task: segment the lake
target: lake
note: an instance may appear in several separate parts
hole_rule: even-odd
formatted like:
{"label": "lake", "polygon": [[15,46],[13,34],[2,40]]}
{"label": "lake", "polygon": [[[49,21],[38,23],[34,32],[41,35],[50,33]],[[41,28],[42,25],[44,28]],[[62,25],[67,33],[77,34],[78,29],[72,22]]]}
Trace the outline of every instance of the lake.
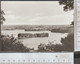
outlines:
{"label": "lake", "polygon": [[37,50],[39,44],[41,43],[45,43],[46,44],[50,42],[54,43],[55,44],[61,44],[60,40],[61,42],[61,38],[63,38],[67,37],[68,33],[57,33],[49,31],[32,31],[18,30],[2,30],[2,34],[10,35],[14,34],[12,35],[16,38],[18,38],[17,35],[18,37],[18,33],[33,33],[31,34],[39,33],[48,33],[49,35],[49,37],[44,37],[30,38],[20,39],[19,38],[20,42],[21,40],[24,45],[25,46],[26,46],[30,48],[35,48],[33,49]]}

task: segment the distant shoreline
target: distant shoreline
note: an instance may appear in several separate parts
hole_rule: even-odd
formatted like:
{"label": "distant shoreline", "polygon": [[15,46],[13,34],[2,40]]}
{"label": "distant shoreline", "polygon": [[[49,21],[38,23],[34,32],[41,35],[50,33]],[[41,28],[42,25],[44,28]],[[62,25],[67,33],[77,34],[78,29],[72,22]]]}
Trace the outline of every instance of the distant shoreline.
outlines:
{"label": "distant shoreline", "polygon": [[48,31],[62,33],[73,33],[74,27],[73,25],[6,25],[1,27],[3,28],[0,30],[19,30],[32,31]]}

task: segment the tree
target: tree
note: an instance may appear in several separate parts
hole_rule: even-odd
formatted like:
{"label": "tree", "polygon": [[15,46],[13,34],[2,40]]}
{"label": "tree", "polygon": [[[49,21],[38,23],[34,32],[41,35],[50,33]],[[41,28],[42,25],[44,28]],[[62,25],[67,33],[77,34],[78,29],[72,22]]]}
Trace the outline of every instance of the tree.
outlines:
{"label": "tree", "polygon": [[[25,47],[22,43],[23,42],[18,41],[17,39],[12,36],[14,35],[10,36],[6,35],[2,35],[0,31],[0,51],[9,51],[22,52],[29,52],[30,48]],[[3,15],[5,15],[4,11],[2,9],[0,12],[1,16],[0,18],[1,22],[0,20],[0,25],[1,27],[1,23],[2,25],[4,20],[5,22],[5,19]],[[1,28],[0,30],[1,32]]]}
{"label": "tree", "polygon": [[64,11],[68,11],[74,9],[74,1],[72,0],[60,0],[59,3],[60,5],[64,5],[63,9],[64,7]]}
{"label": "tree", "polygon": [[63,51],[67,51],[72,52],[74,49],[74,35],[72,34],[67,34],[69,35],[65,38],[63,38],[62,37],[61,42],[63,45]]}
{"label": "tree", "polygon": [[2,51],[8,51],[6,52],[10,51],[11,53],[11,51],[14,52],[29,52],[30,50],[30,48],[25,47],[22,43],[22,42],[17,40],[17,39],[12,36],[3,35],[1,38],[2,45],[3,47],[2,46]]}
{"label": "tree", "polygon": [[0,20],[0,24],[3,24],[3,21],[5,21],[5,19],[3,15],[5,15],[4,11],[2,9],[0,12],[1,17],[0,18],[1,22]]}
{"label": "tree", "polygon": [[63,44],[54,44],[54,42],[50,42],[47,44],[42,44],[38,45],[38,51],[41,52],[72,52],[74,49],[74,35],[75,34],[71,33],[69,34],[68,35],[68,36],[64,38],[61,39],[61,43]]}
{"label": "tree", "polygon": [[40,43],[40,45],[38,45],[38,51],[42,52],[46,51],[46,47],[45,46],[47,45]]}
{"label": "tree", "polygon": [[[59,4],[62,5],[64,5],[64,7],[63,7],[65,12],[70,11],[68,10],[73,10],[74,8],[74,0],[59,0]],[[71,25],[74,25],[74,21],[73,21]]]}
{"label": "tree", "polygon": [[58,44],[54,45],[54,51],[57,52],[62,52],[64,48],[63,47],[61,44]]}
{"label": "tree", "polygon": [[[4,15],[6,14],[2,11],[4,10],[0,10],[0,29],[1,27],[1,23],[2,25],[4,20],[5,22],[5,19],[3,15]],[[0,31],[0,51],[2,48],[1,37],[1,28]]]}
{"label": "tree", "polygon": [[62,52],[64,48],[63,47],[61,44],[54,44],[54,42],[50,42],[47,44],[42,44],[38,45],[38,51],[41,52]]}
{"label": "tree", "polygon": [[71,25],[74,25],[74,21],[72,21]]}
{"label": "tree", "polygon": [[[70,51],[70,52],[74,50],[74,34],[69,34],[66,38],[62,38],[61,41],[63,45],[63,51]],[[60,5],[64,5],[63,9],[64,7],[64,11],[66,11],[66,12],[70,10],[73,10],[74,8],[74,1],[72,0],[60,0],[59,3]],[[71,25],[74,25],[74,21],[72,21]]]}

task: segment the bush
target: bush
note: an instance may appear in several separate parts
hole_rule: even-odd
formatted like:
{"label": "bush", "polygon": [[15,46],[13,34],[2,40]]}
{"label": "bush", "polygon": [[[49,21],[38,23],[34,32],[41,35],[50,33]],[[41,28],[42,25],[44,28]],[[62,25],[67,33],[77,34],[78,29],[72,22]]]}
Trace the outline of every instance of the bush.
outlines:
{"label": "bush", "polygon": [[67,52],[72,52],[74,49],[74,35],[73,34],[70,34],[66,37],[61,39],[62,44],[58,44],[54,45],[53,43],[55,42],[50,42],[47,44],[42,44],[38,45],[38,51],[41,52],[64,52],[62,51]]}
{"label": "bush", "polygon": [[41,52],[61,52],[62,50],[62,45],[61,44],[57,44],[55,45],[51,42],[47,43],[49,44],[42,44],[38,45],[38,51]]}
{"label": "bush", "polygon": [[70,52],[74,50],[74,34],[69,34],[66,38],[62,38],[61,41],[63,45],[64,50],[63,48],[63,50],[65,51],[69,51]]}
{"label": "bush", "polygon": [[40,45],[38,45],[38,51],[43,52],[47,51],[46,50],[46,47],[45,46],[47,45],[43,44],[40,43]]}
{"label": "bush", "polygon": [[8,51],[12,52],[10,51],[15,52],[29,52],[29,48],[25,47],[22,43],[22,42],[17,40],[17,39],[12,36],[2,36],[1,40],[2,44],[2,51]]}

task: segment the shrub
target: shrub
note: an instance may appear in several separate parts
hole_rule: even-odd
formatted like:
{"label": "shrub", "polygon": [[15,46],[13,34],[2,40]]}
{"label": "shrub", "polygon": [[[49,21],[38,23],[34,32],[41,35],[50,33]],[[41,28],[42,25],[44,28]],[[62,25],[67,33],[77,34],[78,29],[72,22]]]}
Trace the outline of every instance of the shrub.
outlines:
{"label": "shrub", "polygon": [[74,49],[74,35],[72,34],[68,34],[68,36],[64,38],[61,39],[62,44],[58,44],[54,45],[53,43],[55,42],[50,42],[47,44],[42,44],[38,45],[38,51],[43,52],[64,52],[62,51],[67,52],[72,52]]}
{"label": "shrub", "polygon": [[63,50],[65,51],[69,51],[70,52],[74,50],[74,34],[67,34],[69,35],[65,38],[62,38],[61,41],[63,45],[64,50],[63,48]]}
{"label": "shrub", "polygon": [[29,52],[29,48],[25,47],[22,43],[22,42],[17,40],[17,39],[12,36],[2,36],[1,40],[2,44],[2,51],[8,51],[12,52],[10,51],[15,52]]}

